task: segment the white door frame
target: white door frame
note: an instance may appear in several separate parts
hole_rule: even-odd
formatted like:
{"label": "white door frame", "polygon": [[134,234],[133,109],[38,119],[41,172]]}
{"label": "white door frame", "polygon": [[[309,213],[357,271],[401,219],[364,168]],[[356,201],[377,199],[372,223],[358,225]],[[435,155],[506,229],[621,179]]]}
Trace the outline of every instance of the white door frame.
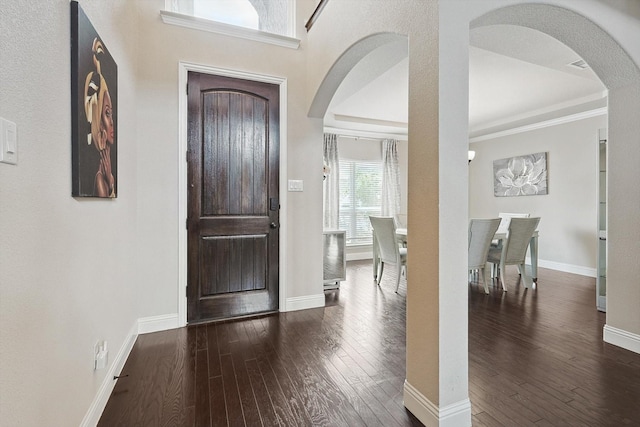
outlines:
{"label": "white door frame", "polygon": [[179,101],[178,150],[178,232],[178,284],[177,288],[178,308],[178,327],[186,326],[187,322],[187,232],[186,228],[187,214],[187,168],[186,155],[188,143],[187,138],[188,127],[187,116],[187,95],[186,91],[189,71],[275,84],[279,85],[280,105],[279,131],[280,137],[280,181],[279,185],[280,196],[279,259],[279,311],[285,311],[286,293],[286,258],[283,250],[286,246],[287,217],[286,213],[287,191],[286,185],[287,167],[287,78],[237,71],[181,61],[179,67],[178,97]]}

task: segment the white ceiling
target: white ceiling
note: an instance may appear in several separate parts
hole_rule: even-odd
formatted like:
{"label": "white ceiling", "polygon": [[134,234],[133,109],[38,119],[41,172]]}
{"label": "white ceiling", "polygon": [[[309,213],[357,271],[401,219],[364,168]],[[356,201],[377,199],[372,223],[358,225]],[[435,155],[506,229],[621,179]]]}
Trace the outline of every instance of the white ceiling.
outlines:
{"label": "white ceiling", "polygon": [[[607,105],[605,87],[589,67],[583,70],[567,65],[582,58],[569,48],[546,34],[524,27],[505,25],[494,25],[471,30],[470,45],[469,114],[470,136],[477,136],[540,120],[589,110]],[[333,98],[325,117],[325,127],[345,132],[375,132],[402,135],[407,133],[408,77],[407,47],[405,42],[386,45],[368,55],[347,76]]]}

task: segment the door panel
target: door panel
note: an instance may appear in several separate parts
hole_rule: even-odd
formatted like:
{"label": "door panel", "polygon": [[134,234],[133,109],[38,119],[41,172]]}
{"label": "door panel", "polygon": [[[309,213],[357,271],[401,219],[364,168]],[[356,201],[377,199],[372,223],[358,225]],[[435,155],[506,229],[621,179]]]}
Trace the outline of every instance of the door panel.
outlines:
{"label": "door panel", "polygon": [[278,198],[279,179],[278,138],[279,87],[275,85],[217,76],[189,73],[188,112],[189,119],[188,186],[188,322],[195,322],[226,318],[277,310],[278,306],[279,213]]}
{"label": "door panel", "polygon": [[267,268],[265,260],[267,255],[267,236],[250,236],[232,237],[225,236],[221,237],[203,237],[201,245],[200,275],[203,279],[202,284],[202,296],[208,296],[225,293],[255,290],[261,290],[266,288]]}

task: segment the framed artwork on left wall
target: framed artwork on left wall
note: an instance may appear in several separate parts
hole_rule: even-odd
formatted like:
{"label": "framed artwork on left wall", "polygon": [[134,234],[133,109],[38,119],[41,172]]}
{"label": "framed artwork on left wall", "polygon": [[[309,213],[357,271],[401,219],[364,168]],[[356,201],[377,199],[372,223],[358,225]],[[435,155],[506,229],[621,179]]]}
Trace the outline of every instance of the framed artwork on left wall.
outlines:
{"label": "framed artwork on left wall", "polygon": [[72,197],[116,198],[117,194],[118,179],[117,156],[117,65],[107,49],[106,45],[76,0],[70,1],[71,19],[71,94],[72,134]]}

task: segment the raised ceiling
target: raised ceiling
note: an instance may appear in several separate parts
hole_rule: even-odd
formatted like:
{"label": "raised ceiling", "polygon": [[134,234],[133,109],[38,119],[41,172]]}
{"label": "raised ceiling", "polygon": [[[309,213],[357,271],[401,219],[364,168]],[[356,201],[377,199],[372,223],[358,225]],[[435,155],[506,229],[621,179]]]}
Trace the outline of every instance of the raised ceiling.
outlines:
{"label": "raised ceiling", "polygon": [[[587,111],[606,106],[606,89],[590,68],[582,69],[569,65],[581,59],[575,52],[552,37],[532,29],[509,25],[496,25],[472,29],[470,37],[469,75],[469,136],[478,136],[555,117]],[[343,82],[330,103],[325,119],[325,127],[354,133],[376,132],[401,136],[407,133],[408,77],[408,59],[406,42],[385,45],[370,54],[357,64]]]}

